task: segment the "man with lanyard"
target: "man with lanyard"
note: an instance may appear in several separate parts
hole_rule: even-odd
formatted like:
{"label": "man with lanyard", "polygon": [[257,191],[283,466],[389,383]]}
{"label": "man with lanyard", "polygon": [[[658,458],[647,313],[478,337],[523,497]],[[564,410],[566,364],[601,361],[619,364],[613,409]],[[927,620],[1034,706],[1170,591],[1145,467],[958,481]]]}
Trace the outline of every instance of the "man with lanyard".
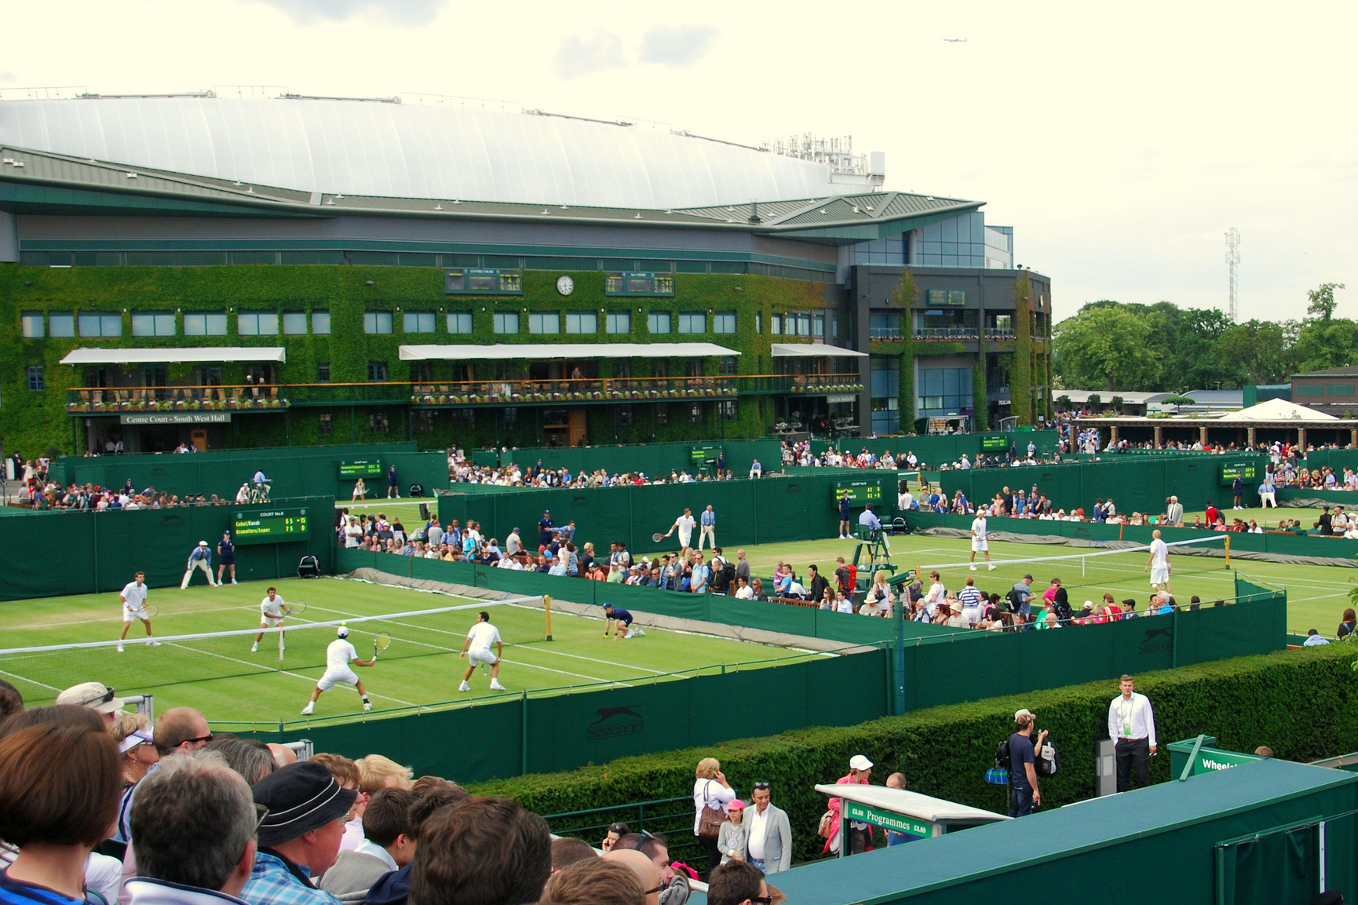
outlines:
{"label": "man with lanyard", "polygon": [[1147,696],[1134,692],[1133,677],[1123,674],[1120,683],[1121,694],[1111,702],[1108,717],[1109,737],[1115,740],[1115,757],[1117,776],[1117,792],[1130,790],[1132,774],[1135,770],[1137,786],[1149,785],[1149,757],[1157,753],[1157,741],[1152,708]]}
{"label": "man with lanyard", "polygon": [[704,541],[710,542],[712,548],[716,549],[715,538],[715,514],[714,507],[709,503],[700,515],[700,538],[698,550],[702,550],[704,545]]}
{"label": "man with lanyard", "polygon": [[971,526],[972,541],[969,571],[976,571],[975,557],[977,551],[983,552],[990,571],[996,570],[996,566],[991,562],[988,546],[987,515],[988,510],[983,506],[978,512]]}

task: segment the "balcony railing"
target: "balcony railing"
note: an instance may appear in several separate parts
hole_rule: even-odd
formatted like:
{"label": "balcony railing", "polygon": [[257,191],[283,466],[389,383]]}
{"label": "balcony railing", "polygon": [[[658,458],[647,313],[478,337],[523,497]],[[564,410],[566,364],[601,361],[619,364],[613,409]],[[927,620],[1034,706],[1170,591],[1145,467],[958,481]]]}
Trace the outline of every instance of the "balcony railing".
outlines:
{"label": "balcony railing", "polygon": [[583,378],[552,380],[507,379],[486,381],[329,383],[207,386],[72,388],[67,391],[68,414],[77,415],[131,412],[213,411],[276,412],[299,406],[362,405],[409,405],[427,407],[617,403],[639,401],[713,400],[746,395],[793,393],[815,396],[858,392],[863,388],[858,374],[813,374],[809,375],[756,375],[642,378]]}
{"label": "balcony railing", "polygon": [[1016,331],[1012,328],[999,328],[987,327],[985,331],[985,335],[987,339],[1000,340],[1012,340],[1016,339]]}
{"label": "balcony railing", "polygon": [[877,340],[896,340],[903,339],[904,335],[902,329],[898,327],[870,327],[870,339]]}
{"label": "balcony railing", "polygon": [[916,327],[912,334],[914,339],[928,341],[975,341],[979,339],[977,328],[970,326],[954,326],[952,327],[930,327],[924,328]]}

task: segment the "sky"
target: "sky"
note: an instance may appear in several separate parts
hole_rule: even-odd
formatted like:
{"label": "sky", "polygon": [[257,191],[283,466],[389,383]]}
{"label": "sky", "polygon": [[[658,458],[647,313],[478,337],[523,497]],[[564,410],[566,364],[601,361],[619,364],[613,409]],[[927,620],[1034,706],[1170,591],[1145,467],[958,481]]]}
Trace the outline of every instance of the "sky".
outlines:
{"label": "sky", "polygon": [[[1132,6],[1082,3],[720,3],[697,0],[676,6],[613,2],[473,4],[439,0],[196,0],[192,3],[67,0],[56,24],[51,9],[30,3],[6,11],[6,32],[34,38],[7,42],[0,60],[0,95],[36,86],[75,86],[98,93],[154,93],[259,86],[321,96],[453,95],[594,118],[640,118],[694,133],[753,145],[787,135],[852,136],[855,152],[886,152],[886,188],[984,201],[988,224],[1014,226],[1016,262],[1049,276],[1058,319],[1098,299],[1225,309],[1227,302],[1226,230],[1240,230],[1240,319],[1304,317],[1307,290],[1325,282],[1358,282],[1358,186],[1349,51],[1358,5],[1320,2],[1284,8],[1256,3],[1147,2]],[[1354,293],[1338,292],[1340,316],[1357,316]]]}

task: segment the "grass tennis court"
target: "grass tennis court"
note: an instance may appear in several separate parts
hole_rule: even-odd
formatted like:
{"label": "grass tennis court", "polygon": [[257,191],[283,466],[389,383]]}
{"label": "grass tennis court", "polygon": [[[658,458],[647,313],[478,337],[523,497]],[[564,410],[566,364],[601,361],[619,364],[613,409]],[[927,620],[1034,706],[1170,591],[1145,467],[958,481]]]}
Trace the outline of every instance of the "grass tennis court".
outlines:
{"label": "grass tennis court", "polygon": [[[353,581],[325,578],[276,582],[283,600],[305,600],[308,610],[295,622],[323,621],[455,607],[452,612],[352,624],[350,639],[363,659],[371,656],[374,633],[386,630],[394,640],[374,668],[357,668],[375,708],[369,718],[419,707],[489,702],[503,697],[659,681],[738,668],[760,668],[817,656],[787,649],[706,636],[650,629],[643,637],[615,642],[602,639],[603,620],[552,613],[553,641],[546,641],[543,610]],[[325,668],[325,648],[336,636],[330,626],[288,633],[283,663],[279,662],[277,632],[266,632],[258,653],[250,653],[254,633],[146,646],[142,624],[134,623],[122,654],[110,646],[49,652],[0,655],[0,676],[16,684],[31,704],[50,703],[59,690],[82,681],[103,681],[123,693],[153,693],[157,711],[179,705],[198,707],[215,722],[302,720],[299,712]],[[7,649],[116,639],[122,623],[117,593],[32,600],[6,607],[0,617]],[[153,589],[148,600],[160,608],[152,621],[158,637],[256,628],[267,582],[232,586]],[[472,693],[457,692],[465,662],[457,659],[464,637],[482,609],[489,611],[505,642],[500,678],[508,692],[490,692],[489,677],[478,671],[471,680]],[[312,723],[361,716],[361,700],[352,688],[340,685],[321,696]]]}

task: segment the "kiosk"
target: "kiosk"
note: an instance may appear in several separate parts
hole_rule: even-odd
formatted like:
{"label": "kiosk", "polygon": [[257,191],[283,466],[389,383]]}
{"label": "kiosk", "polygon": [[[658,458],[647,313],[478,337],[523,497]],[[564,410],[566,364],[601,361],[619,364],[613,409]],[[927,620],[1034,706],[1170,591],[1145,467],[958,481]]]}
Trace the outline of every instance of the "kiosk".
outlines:
{"label": "kiosk", "polygon": [[1012,819],[1004,815],[906,790],[859,784],[817,784],[814,789],[828,797],[841,799],[841,811],[839,855],[844,858],[848,848],[847,833],[849,820],[858,821],[917,838],[929,838],[962,829]]}

